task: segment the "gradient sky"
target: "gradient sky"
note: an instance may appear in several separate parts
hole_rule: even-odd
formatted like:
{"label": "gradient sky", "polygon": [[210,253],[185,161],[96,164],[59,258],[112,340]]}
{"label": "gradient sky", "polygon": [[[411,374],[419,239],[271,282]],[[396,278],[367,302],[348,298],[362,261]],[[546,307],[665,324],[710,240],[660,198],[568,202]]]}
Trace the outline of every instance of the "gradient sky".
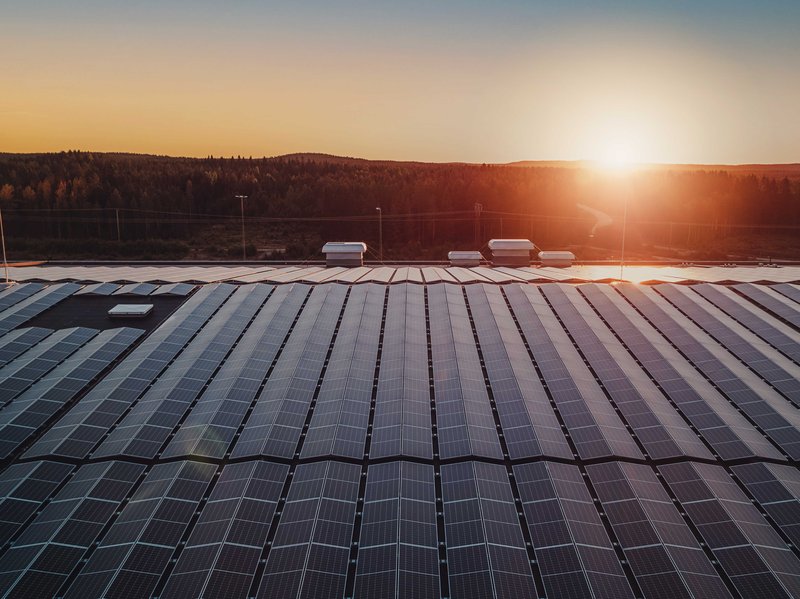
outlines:
{"label": "gradient sky", "polygon": [[274,2],[251,0],[0,0],[0,33],[4,55],[0,65],[0,151],[29,152],[71,149],[189,155],[271,155],[303,151],[400,160],[499,162],[527,159],[628,159],[645,162],[734,163],[800,162],[800,1],[679,0],[668,2],[376,0]]}

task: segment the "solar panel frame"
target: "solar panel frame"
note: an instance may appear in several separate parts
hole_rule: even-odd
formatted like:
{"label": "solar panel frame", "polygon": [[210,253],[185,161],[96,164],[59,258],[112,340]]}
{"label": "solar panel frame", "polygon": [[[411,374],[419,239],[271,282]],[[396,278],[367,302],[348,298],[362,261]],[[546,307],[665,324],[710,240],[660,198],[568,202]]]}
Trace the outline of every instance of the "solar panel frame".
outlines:
{"label": "solar panel frame", "polygon": [[80,289],[80,285],[73,283],[61,283],[47,286],[38,292],[0,312],[0,336],[19,326],[48,309],[54,306]]}
{"label": "solar panel frame", "polygon": [[735,321],[723,322],[724,316],[715,314],[713,307],[706,308],[699,303],[701,299],[695,294],[675,285],[664,284],[653,287],[663,296],[745,365],[766,381],[784,397],[796,406],[800,408],[800,368],[788,361],[769,346],[759,347],[759,341],[749,338],[749,332]]}
{"label": "solar panel frame", "polygon": [[734,290],[752,302],[756,304],[790,324],[796,329],[800,328],[800,311],[797,310],[796,305],[793,301],[779,293],[773,291],[769,286],[759,285],[755,285],[751,283],[743,283],[732,286]]}
{"label": "solar panel frame", "polygon": [[396,461],[369,465],[365,492],[355,579],[353,598],[388,597],[400,597],[434,598],[440,596],[439,566],[439,553],[437,545],[436,498],[433,466],[407,462]]}
{"label": "solar panel frame", "polygon": [[76,473],[16,539],[14,545],[0,557],[0,592],[9,596],[47,597],[55,595],[95,541],[130,492],[145,469],[142,465],[111,461],[85,465],[79,468]]}
{"label": "solar panel frame", "polygon": [[383,312],[387,294],[386,286],[370,283],[353,287],[349,295],[320,388],[302,451],[302,457],[337,456],[359,459],[363,458],[371,405],[375,365],[378,354]]}
{"label": "solar panel frame", "polygon": [[441,465],[441,474],[444,518],[450,590],[451,597],[535,597],[537,592],[512,492],[505,466],[473,461]]}
{"label": "solar panel frame", "polygon": [[199,399],[163,453],[163,457],[196,456],[223,458],[228,451],[244,418],[255,400],[297,316],[309,294],[310,287],[303,285],[283,285],[276,288],[223,365]]}
{"label": "solar panel frame", "polygon": [[86,562],[64,593],[64,598],[107,597],[139,597],[150,596],[170,560],[175,549],[217,470],[217,466],[189,461],[180,461],[155,465],[149,472]]}
{"label": "solar panel frame", "polygon": [[125,416],[111,429],[101,445],[92,453],[93,457],[129,456],[152,459],[157,455],[190,406],[194,402],[220,366],[274,288],[256,284],[239,287],[204,326]]}
{"label": "solar panel frame", "polygon": [[371,458],[410,456],[426,459],[433,459],[431,408],[431,397],[427,356],[427,330],[425,318],[425,288],[414,284],[390,285],[388,300],[383,345],[375,406],[370,454]]}
{"label": "solar panel frame", "polygon": [[745,596],[757,595],[776,597],[797,596],[800,592],[800,560],[787,547],[785,543],[721,466],[698,463],[684,463],[659,466],[659,470],[709,547],[741,593]]}
{"label": "solar panel frame", "polygon": [[45,288],[45,285],[40,283],[22,283],[24,284],[12,285],[0,291],[0,315],[4,311],[13,306],[39,292]]}
{"label": "solar panel frame", "polygon": [[334,336],[334,332],[348,292],[348,287],[337,284],[324,284],[316,287],[312,292],[297,322],[232,451],[233,458],[264,456],[292,458],[301,434]]}
{"label": "solar panel frame", "polygon": [[292,597],[305,598],[343,595],[361,473],[361,466],[333,461],[322,461],[298,465],[295,472],[272,545],[269,551],[263,576],[259,584],[257,595],[258,599]]}
{"label": "solar panel frame", "polygon": [[713,597],[726,598],[731,596],[716,570],[651,468],[647,465],[617,462],[587,466],[586,470],[638,582],[646,597]]}
{"label": "solar panel frame", "polygon": [[547,297],[609,395],[642,445],[655,460],[685,456],[712,459],[712,454],[661,394],[653,385],[646,373],[641,370],[594,313],[574,287],[556,283],[539,288]]}
{"label": "solar panel frame", "polygon": [[0,547],[4,547],[17,533],[23,529],[27,522],[70,476],[75,468],[74,465],[47,461],[35,461],[13,464],[0,474]]}
{"label": "solar panel frame", "polygon": [[743,366],[733,363],[733,358],[728,355],[712,340],[688,321],[679,313],[651,290],[645,290],[624,283],[615,288],[629,301],[678,349],[691,360],[692,365],[713,383],[735,405],[777,445],[789,456],[795,459],[800,458],[800,415],[795,408]]}
{"label": "solar panel frame", "polygon": [[580,292],[602,317],[644,369],[722,459],[735,459],[755,456],[783,460],[782,454],[728,401],[648,322],[614,290],[605,285],[589,284],[580,286]]}
{"label": "solar panel frame", "polygon": [[[543,385],[530,358],[513,316],[500,289],[496,285],[478,284],[465,287],[476,335],[479,341],[486,371],[508,451],[511,459],[527,457],[549,456],[569,459],[573,456]],[[509,285],[505,291],[515,292]]]}
{"label": "solar panel frame", "polygon": [[272,519],[290,466],[260,461],[249,461],[225,466],[186,543],[160,595],[162,599],[229,596],[246,597],[256,572]]}
{"label": "solar panel frame", "polygon": [[98,330],[82,327],[76,327],[55,331],[45,339],[2,368],[0,368],[0,410],[4,409],[17,397],[21,395],[33,385],[76,352],[98,334]]}
{"label": "solar panel frame", "polygon": [[618,456],[642,459],[642,455],[636,444],[607,400],[580,356],[537,287],[530,285],[522,285],[507,289],[507,296],[547,387],[577,448],[582,459]]}
{"label": "solar panel frame", "polygon": [[558,597],[586,596],[633,597],[634,593],[623,570],[579,469],[577,466],[544,461],[514,466],[514,472],[547,596]]}
{"label": "solar panel frame", "polygon": [[53,330],[39,327],[30,327],[26,328],[18,328],[0,337],[0,369],[10,362],[26,352],[48,336],[53,333]]}
{"label": "solar panel frame", "polygon": [[207,286],[191,297],[122,361],[33,445],[26,455],[30,457],[54,455],[81,458],[86,456],[125,412],[153,382],[167,365],[197,333],[234,290],[232,285],[219,284]]}
{"label": "solar panel frame", "polygon": [[470,320],[461,287],[446,284],[428,286],[428,305],[439,453],[443,459],[473,455],[499,459],[503,456],[476,346]]}
{"label": "solar panel frame", "polygon": [[800,364],[800,336],[783,322],[773,317],[736,293],[729,288],[722,285],[700,284],[691,286],[691,290],[735,320],[797,364]]}
{"label": "solar panel frame", "polygon": [[736,466],[732,466],[731,470],[735,476],[795,547],[800,547],[800,471],[795,467],[786,465],[767,463],[750,463]]}
{"label": "solar panel frame", "polygon": [[67,405],[122,354],[130,348],[142,335],[144,330],[130,328],[103,330],[82,346],[68,358],[24,392],[0,412],[0,459],[4,459],[26,442],[38,431],[42,429],[53,416]]}

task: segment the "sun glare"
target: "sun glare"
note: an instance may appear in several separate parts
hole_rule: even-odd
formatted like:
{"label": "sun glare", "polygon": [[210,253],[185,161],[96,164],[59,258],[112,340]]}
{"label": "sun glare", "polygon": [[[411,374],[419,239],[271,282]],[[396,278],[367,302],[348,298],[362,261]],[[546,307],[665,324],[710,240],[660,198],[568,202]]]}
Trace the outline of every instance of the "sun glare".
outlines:
{"label": "sun glare", "polygon": [[607,146],[597,157],[595,161],[598,168],[609,171],[625,171],[632,170],[635,166],[637,162],[637,154],[633,146],[630,142],[620,141],[615,141]]}

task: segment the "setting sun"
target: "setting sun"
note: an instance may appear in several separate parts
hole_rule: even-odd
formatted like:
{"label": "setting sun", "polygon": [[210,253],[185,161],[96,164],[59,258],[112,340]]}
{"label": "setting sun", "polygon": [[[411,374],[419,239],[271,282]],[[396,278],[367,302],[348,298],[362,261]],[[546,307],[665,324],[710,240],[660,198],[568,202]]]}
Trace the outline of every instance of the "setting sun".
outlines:
{"label": "setting sun", "polygon": [[603,152],[598,155],[596,162],[601,169],[615,171],[622,171],[629,170],[634,167],[639,160],[639,157],[632,143],[624,140],[616,140],[608,145]]}

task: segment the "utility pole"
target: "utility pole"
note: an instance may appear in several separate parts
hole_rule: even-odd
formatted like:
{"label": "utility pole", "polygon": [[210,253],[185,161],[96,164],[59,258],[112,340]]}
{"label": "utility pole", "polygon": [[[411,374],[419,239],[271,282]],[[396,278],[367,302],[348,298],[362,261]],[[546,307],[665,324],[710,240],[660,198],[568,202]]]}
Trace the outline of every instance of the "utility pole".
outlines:
{"label": "utility pole", "polygon": [[379,228],[379,259],[382,264],[383,262],[383,252],[382,229],[382,211],[381,207],[376,207],[375,209],[378,214]]}
{"label": "utility pole", "polygon": [[474,225],[474,244],[476,249],[480,247],[480,217],[483,207],[481,203],[474,203],[474,212],[475,216]]}
{"label": "utility pole", "polygon": [[244,210],[244,200],[249,197],[246,195],[236,195],[235,198],[240,199],[241,211],[241,229],[242,243],[243,261],[246,261],[246,250],[245,233]]}
{"label": "utility pole", "polygon": [[620,263],[620,279],[623,279],[624,264],[625,256],[626,228],[627,229],[628,206],[629,200],[629,190],[626,190],[625,194],[624,203],[623,227],[622,230],[621,256]]}
{"label": "utility pole", "polygon": [[2,209],[0,209],[0,240],[2,243],[2,252],[3,260],[5,271],[5,281],[7,285],[9,282],[8,263],[7,261],[5,244],[3,224],[2,213]]}
{"label": "utility pole", "polygon": [[116,217],[117,240],[119,242],[121,242],[121,233],[119,215],[119,208],[115,209]]}

